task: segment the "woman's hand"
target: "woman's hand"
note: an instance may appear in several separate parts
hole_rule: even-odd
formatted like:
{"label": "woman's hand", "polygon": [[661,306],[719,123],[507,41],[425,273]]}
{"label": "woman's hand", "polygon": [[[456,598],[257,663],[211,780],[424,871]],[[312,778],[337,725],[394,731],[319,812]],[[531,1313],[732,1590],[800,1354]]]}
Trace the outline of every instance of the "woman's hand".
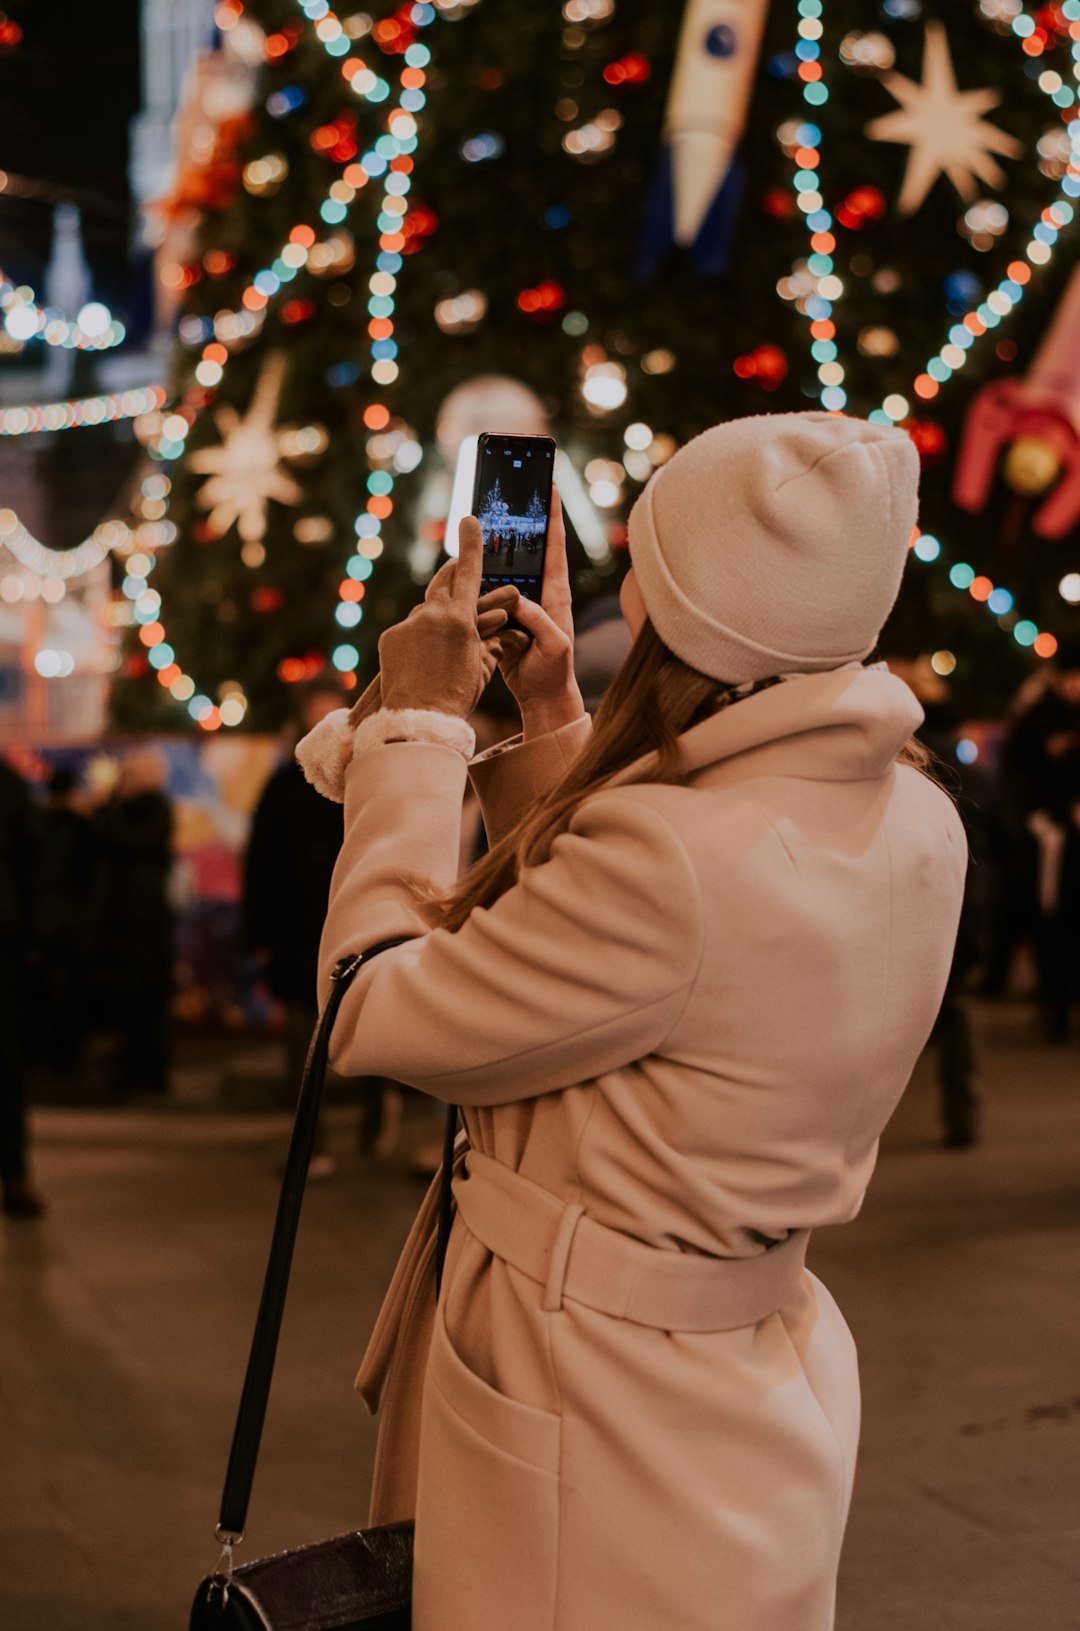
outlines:
{"label": "woman's hand", "polygon": [[519,594],[508,609],[532,638],[510,629],[499,638],[502,650],[500,670],[521,711],[526,740],[582,718],[584,706],[573,668],[573,620],[564,526],[559,495],[555,489],[549,525],[540,605]]}
{"label": "woman's hand", "polygon": [[[479,522],[468,516],[460,524],[458,558],[445,564],[430,582],[424,600],[403,621],[384,632],[379,642],[379,707],[430,710],[466,718],[473,710],[503,654],[499,635],[517,593],[510,588],[496,589],[479,600],[483,547]],[[358,712],[374,688],[370,686],[353,710]]]}

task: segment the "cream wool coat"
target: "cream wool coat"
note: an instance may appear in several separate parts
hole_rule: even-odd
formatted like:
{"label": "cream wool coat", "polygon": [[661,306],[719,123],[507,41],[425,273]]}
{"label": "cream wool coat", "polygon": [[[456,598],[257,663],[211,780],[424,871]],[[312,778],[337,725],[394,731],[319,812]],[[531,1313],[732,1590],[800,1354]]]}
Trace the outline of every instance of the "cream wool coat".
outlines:
{"label": "cream wool coat", "polygon": [[[338,957],[395,934],[419,938],[380,955],[349,992],[336,1026],[332,1062],[342,1073],[379,1072],[462,1106],[471,1145],[656,1259],[712,1274],[716,1258],[754,1259],[790,1232],[850,1220],[859,1209],[888,1119],[933,1024],[948,972],[963,888],[967,846],[949,798],[895,756],[922,717],[910,690],[882,670],[848,669],[789,681],[736,703],[683,736],[688,785],[635,783],[633,769],[586,801],[546,862],[455,934],[428,930],[411,885],[446,887],[454,881],[465,762],[445,746],[404,741],[360,751],[347,774],[345,842],[333,884],[321,958],[324,983]],[[383,1415],[372,1521],[416,1515],[415,1631],[825,1631],[832,1625],[838,1556],[852,1487],[860,1415],[856,1358],[848,1328],[826,1288],[803,1269],[776,1312],[738,1329],[664,1330],[566,1299],[552,1309],[542,1286],[476,1238],[458,1209],[439,1309],[431,1314],[431,1198],[411,1238],[357,1384]],[[495,838],[573,758],[589,726],[585,723],[475,761],[471,772]]]}

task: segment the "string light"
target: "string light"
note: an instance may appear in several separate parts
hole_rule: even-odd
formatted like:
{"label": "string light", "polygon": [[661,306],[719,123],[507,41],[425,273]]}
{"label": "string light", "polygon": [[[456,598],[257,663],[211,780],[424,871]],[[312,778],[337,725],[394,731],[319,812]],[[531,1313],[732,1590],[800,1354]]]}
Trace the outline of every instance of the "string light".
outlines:
{"label": "string light", "polygon": [[988,577],[979,574],[966,562],[949,563],[945,558],[939,541],[933,534],[919,533],[914,537],[911,548],[913,555],[922,563],[937,563],[948,568],[948,580],[954,589],[967,593],[977,604],[982,604],[1004,630],[1009,633],[1017,644],[1043,659],[1053,658],[1058,648],[1058,641],[1052,633],[1040,630],[1032,620],[1017,616],[1013,594],[1003,586],[996,586]]}
{"label": "string light", "polygon": [[[359,191],[375,179],[383,182],[377,222],[380,234],[375,269],[369,282],[370,377],[376,385],[391,384],[398,376],[392,318],[396,281],[409,232],[406,203],[417,140],[415,114],[426,103],[422,88],[431,51],[414,39],[404,50],[397,103],[374,146],[332,183],[319,209],[320,218],[330,226],[340,224]],[[241,294],[242,313],[218,313],[213,340],[205,346],[195,372],[197,383],[210,390],[220,384],[231,355],[228,342],[250,337],[250,332],[232,334],[225,319],[242,320],[247,313],[261,321],[269,304],[306,264],[316,271],[315,255],[321,248],[313,228],[298,223],[272,264],[256,272]],[[140,618],[139,599],[146,585],[130,574],[121,587],[140,624],[140,639],[159,681],[205,730],[238,725],[248,706],[238,686],[218,705],[198,690],[195,680],[178,663],[162,619],[160,603]],[[393,512],[394,469],[378,469],[369,437],[368,499],[365,511],[356,518],[357,551],[346,563],[335,619],[340,627],[354,627],[362,620],[364,583],[383,547],[380,535],[383,521]],[[165,417],[150,450],[157,459],[173,460],[181,454],[197,412],[182,407]],[[337,20],[325,0],[298,0],[329,56],[341,56]],[[350,56],[341,68],[354,91],[375,105],[387,99],[390,86]],[[336,645],[330,659],[345,680],[354,683],[360,653],[353,644]],[[364,419],[369,430],[384,430],[390,423],[389,409],[379,403],[369,406]],[[419,2],[411,7],[412,27],[419,31],[436,19],[434,7]],[[403,438],[393,452],[399,473],[413,469],[418,460],[407,453]],[[281,665],[279,672],[285,680],[305,677],[305,665],[297,658]]]}
{"label": "string light", "polygon": [[147,386],[115,394],[0,409],[0,436],[16,436],[94,426],[140,417],[161,407],[166,399],[166,392],[159,386]]}
{"label": "string light", "polygon": [[21,344],[40,338],[48,345],[72,349],[103,351],[119,345],[126,337],[126,329],[101,302],[93,301],[82,306],[75,320],[71,320],[55,309],[41,307],[32,288],[27,285],[17,285],[0,270],[0,311],[3,315],[3,328],[9,338]]}
{"label": "string light", "polygon": [[[913,382],[913,392],[922,402],[933,400],[953,375],[965,366],[970,349],[1020,304],[1034,271],[1048,264],[1062,235],[1076,221],[1077,209],[1072,201],[1080,197],[1080,117],[1074,117],[1067,126],[1070,149],[1069,160],[1056,197],[1042,212],[1021,257],[1015,258],[1006,269],[1006,274],[984,300],[951,326],[946,340]],[[1036,83],[1059,111],[1073,107],[1078,95],[1056,73],[1044,72]],[[1026,54],[1041,54],[1044,46],[1034,18],[1020,10],[1008,26],[1025,47],[1033,41],[1038,48]],[[1080,83],[1080,0],[1065,0],[1061,14],[1071,23],[1073,75]],[[908,416],[891,412],[889,398],[867,416],[872,422],[891,423]]]}

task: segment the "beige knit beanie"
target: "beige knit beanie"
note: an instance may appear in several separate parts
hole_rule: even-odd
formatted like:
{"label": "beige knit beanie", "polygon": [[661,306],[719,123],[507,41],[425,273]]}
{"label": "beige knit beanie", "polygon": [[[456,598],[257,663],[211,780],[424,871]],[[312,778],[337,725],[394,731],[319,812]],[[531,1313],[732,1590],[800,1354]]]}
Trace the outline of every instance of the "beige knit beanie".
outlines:
{"label": "beige knit beanie", "polygon": [[910,438],[900,430],[822,411],[747,417],[713,427],[688,443],[654,476],[630,512],[629,541],[633,566],[648,617],[664,643],[682,660],[711,677],[737,684],[790,672],[828,670],[869,655],[896,597],[917,513],[918,457]]}

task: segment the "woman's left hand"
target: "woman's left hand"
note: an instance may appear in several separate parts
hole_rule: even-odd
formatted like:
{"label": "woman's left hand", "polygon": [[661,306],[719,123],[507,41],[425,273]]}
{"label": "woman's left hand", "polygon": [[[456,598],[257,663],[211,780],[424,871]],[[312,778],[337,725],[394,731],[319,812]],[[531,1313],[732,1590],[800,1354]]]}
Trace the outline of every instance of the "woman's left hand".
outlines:
{"label": "woman's left hand", "polygon": [[424,600],[404,620],[386,631],[379,641],[381,707],[388,709],[423,709],[467,718],[472,712],[503,654],[498,635],[507,620],[506,607],[517,600],[513,588],[492,591],[480,600],[483,546],[480,526],[474,517],[465,517],[459,528],[459,556],[443,566],[429,584]]}

